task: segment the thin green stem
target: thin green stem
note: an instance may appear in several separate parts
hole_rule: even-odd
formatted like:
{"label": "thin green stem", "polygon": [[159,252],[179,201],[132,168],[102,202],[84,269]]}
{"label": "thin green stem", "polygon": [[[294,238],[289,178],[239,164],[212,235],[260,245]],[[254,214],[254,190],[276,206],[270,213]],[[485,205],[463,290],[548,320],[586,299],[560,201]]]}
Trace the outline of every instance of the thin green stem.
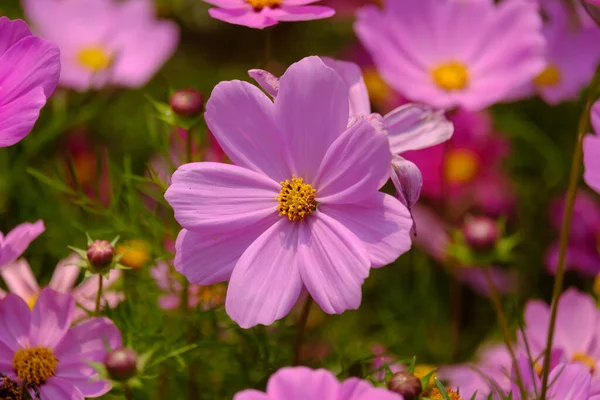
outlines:
{"label": "thin green stem", "polygon": [[301,352],[305,334],[306,328],[307,323],[313,301],[309,294],[303,306],[302,312],[298,324],[298,328],[295,346],[294,359],[293,365],[299,365],[301,361]]}
{"label": "thin green stem", "polygon": [[589,128],[589,123],[591,108],[596,97],[596,94],[600,85],[600,66],[596,71],[594,78],[590,86],[584,111],[581,116],[579,121],[577,138],[572,161],[567,196],[564,208],[560,239],[558,261],[554,284],[551,308],[551,313],[544,359],[542,383],[541,396],[541,400],[545,400],[548,387],[548,382],[552,347],[554,336],[559,298],[562,292],[564,279],[566,254],[571,228],[574,206],[579,182],[582,171],[583,157],[583,149],[582,145],[583,139]]}
{"label": "thin green stem", "polygon": [[96,297],[95,305],[94,316],[98,316],[99,314],[100,309],[102,292],[103,286],[103,276],[100,274],[98,274],[98,291]]}
{"label": "thin green stem", "polygon": [[130,386],[126,384],[123,385],[124,391],[124,395],[126,400],[133,400],[133,394],[132,390]]}

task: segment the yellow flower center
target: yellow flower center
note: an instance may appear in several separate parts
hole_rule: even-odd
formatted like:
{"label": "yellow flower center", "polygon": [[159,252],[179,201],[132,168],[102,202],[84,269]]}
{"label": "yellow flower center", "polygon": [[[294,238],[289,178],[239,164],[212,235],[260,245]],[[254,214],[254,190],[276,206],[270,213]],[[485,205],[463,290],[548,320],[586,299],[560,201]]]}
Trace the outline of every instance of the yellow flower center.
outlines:
{"label": "yellow flower center", "polygon": [[[444,398],[443,394],[441,392],[438,388],[433,388],[427,396],[429,399],[434,400],[443,400]],[[448,398],[452,400],[462,400],[462,399],[459,394],[452,389],[448,387],[445,387],[446,391],[448,395]]]}
{"label": "yellow flower center", "polygon": [[469,72],[466,65],[460,62],[454,61],[443,63],[432,69],[431,74],[436,85],[440,88],[446,91],[462,90],[462,89],[466,88],[469,82]]}
{"label": "yellow flower center", "polygon": [[591,370],[589,371],[593,373],[595,369],[595,360],[591,357],[584,353],[579,352],[575,352],[573,356],[572,361],[581,363],[587,366]]}
{"label": "yellow flower center", "polygon": [[37,386],[45,382],[48,378],[55,376],[55,369],[58,363],[57,359],[54,355],[53,350],[43,347],[20,348],[15,354],[12,363],[13,367],[15,368],[18,379],[22,382],[35,384]]}
{"label": "yellow flower center", "polygon": [[34,307],[38,298],[38,295],[36,294],[27,300],[27,304],[32,311]]}
{"label": "yellow flower center", "polygon": [[112,57],[110,53],[106,51],[103,47],[97,46],[91,46],[83,49],[78,53],[77,58],[78,62],[84,67],[93,71],[96,72],[103,70],[109,67],[112,61]]}
{"label": "yellow flower center", "polygon": [[120,258],[119,263],[133,269],[139,269],[145,266],[151,260],[151,250],[150,246],[147,242],[140,240],[132,240],[117,246],[115,250],[118,256],[122,254],[122,258]]}
{"label": "yellow flower center", "polygon": [[560,83],[561,79],[561,73],[559,69],[555,65],[550,65],[541,73],[534,79],[534,84],[539,87],[548,87],[556,85]]}
{"label": "yellow flower center", "polygon": [[379,104],[383,104],[390,96],[392,92],[391,88],[389,86],[382,78],[378,73],[375,68],[367,68],[363,74],[363,78],[369,94],[374,103]]}
{"label": "yellow flower center", "polygon": [[316,190],[310,184],[304,183],[302,178],[298,178],[293,175],[292,179],[280,182],[282,188],[279,195],[276,199],[279,203],[277,207],[280,216],[286,215],[290,221],[299,221],[303,219],[312,212],[316,210],[317,204],[315,199],[316,195]]}
{"label": "yellow flower center", "polygon": [[479,166],[479,161],[477,155],[469,149],[456,149],[451,151],[450,151],[446,158],[444,169],[448,180],[453,183],[465,183],[471,181],[477,173]]}
{"label": "yellow flower center", "polygon": [[275,8],[281,5],[281,0],[246,0],[246,2],[254,8],[254,9],[259,11],[266,7],[273,8]]}

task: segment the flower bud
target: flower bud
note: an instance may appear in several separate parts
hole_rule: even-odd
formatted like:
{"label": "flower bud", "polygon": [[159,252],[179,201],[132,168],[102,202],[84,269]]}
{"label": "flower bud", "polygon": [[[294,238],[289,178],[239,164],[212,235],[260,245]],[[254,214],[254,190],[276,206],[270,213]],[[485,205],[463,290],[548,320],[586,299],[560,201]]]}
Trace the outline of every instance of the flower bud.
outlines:
{"label": "flower bud", "polygon": [[581,0],[581,2],[584,8],[587,12],[589,16],[593,19],[596,24],[600,26],[600,0]]}
{"label": "flower bud", "polygon": [[129,379],[136,375],[137,371],[137,355],[135,351],[128,348],[123,347],[118,349],[113,350],[108,353],[105,359],[105,366],[111,378],[115,380],[122,381]]}
{"label": "flower bud", "polygon": [[479,251],[489,251],[495,246],[500,237],[500,232],[496,221],[484,216],[478,216],[476,217],[469,217],[466,219],[462,229],[467,244],[472,248]]}
{"label": "flower bud", "polygon": [[193,89],[189,88],[185,89],[179,90],[170,97],[169,102],[172,109],[177,115],[185,117],[195,117],[202,113],[204,105],[204,98],[203,94]]}
{"label": "flower bud", "polygon": [[104,240],[96,240],[88,246],[87,254],[87,258],[92,268],[91,267],[92,272],[97,272],[102,270],[113,262],[114,254],[114,249],[112,245],[108,241]]}
{"label": "flower bud", "polygon": [[406,372],[398,372],[392,376],[387,385],[389,390],[396,393],[400,394],[405,400],[416,400],[422,392],[422,387],[421,380],[414,375],[410,373]]}

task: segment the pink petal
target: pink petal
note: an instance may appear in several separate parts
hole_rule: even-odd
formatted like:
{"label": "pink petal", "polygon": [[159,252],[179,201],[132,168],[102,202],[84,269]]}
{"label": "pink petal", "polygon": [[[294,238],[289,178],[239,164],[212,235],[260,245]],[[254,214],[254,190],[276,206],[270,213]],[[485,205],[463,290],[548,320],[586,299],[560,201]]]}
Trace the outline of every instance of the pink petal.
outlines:
{"label": "pink petal", "polygon": [[337,400],[340,385],[336,377],[329,371],[323,369],[313,370],[306,367],[287,367],[279,370],[269,379],[267,386],[267,392],[270,399],[303,400],[310,399],[331,400]]}
{"label": "pink petal", "polygon": [[357,378],[349,378],[342,382],[338,396],[339,399],[354,399],[358,398],[363,394],[373,389],[372,385],[368,382],[364,380]]}
{"label": "pink petal", "polygon": [[260,392],[256,390],[249,389],[238,393],[233,397],[233,400],[270,400],[271,398],[266,394],[262,392]]}
{"label": "pink petal", "polygon": [[555,367],[551,372],[548,381],[553,383],[548,390],[548,398],[559,400],[588,400],[591,380],[591,375],[587,366],[575,364],[562,364]]}
{"label": "pink petal", "polygon": [[569,289],[560,296],[556,322],[558,327],[556,334],[556,344],[560,344],[569,356],[576,352],[588,353],[593,344],[592,341],[596,339],[598,323],[597,312],[594,299],[589,295],[580,292],[574,289]]}
{"label": "pink petal", "polygon": [[528,302],[525,309],[524,316],[526,327],[525,329],[526,339],[535,357],[544,349],[547,337],[547,332],[549,320],[549,306],[542,301],[534,300]]}
{"label": "pink petal", "polygon": [[298,269],[298,224],[281,217],[277,222],[259,237],[243,254],[234,268],[228,287],[226,299],[226,310],[230,317],[243,328],[248,328],[258,324],[269,325],[287,315],[298,299],[302,287],[302,283]]}
{"label": "pink petal", "polygon": [[389,195],[378,192],[373,196],[355,204],[327,205],[322,203],[319,207],[319,211],[336,220],[361,240],[370,260],[372,267],[380,267],[392,263],[402,254],[409,250],[411,246],[411,241],[409,233],[412,226],[412,221],[409,211],[396,199]]}
{"label": "pink petal", "polygon": [[366,85],[364,81],[360,67],[356,64],[351,62],[340,61],[327,57],[321,57],[324,63],[335,70],[349,87],[349,100],[350,116],[363,115],[367,115],[371,114],[371,108],[369,96]]}
{"label": "pink petal", "polygon": [[361,287],[369,273],[370,261],[361,241],[356,236],[340,223],[323,213],[317,211],[300,225],[298,254],[300,274],[309,293],[325,312],[331,314],[339,314],[348,309],[357,309],[361,301]]}
{"label": "pink petal", "polygon": [[0,17],[0,55],[6,52],[9,48],[15,44],[24,37],[31,36],[31,33],[26,23],[20,19],[16,20],[11,20],[6,17]]}
{"label": "pink petal", "polygon": [[24,223],[17,226],[0,241],[0,268],[4,265],[15,260],[20,257],[34,239],[36,239],[45,230],[44,221],[40,220],[33,223]]}
{"label": "pink petal", "polygon": [[175,211],[175,218],[184,228],[202,233],[226,233],[238,230],[252,225],[268,216],[276,213],[277,201],[275,200],[281,188],[279,184],[263,175],[244,168],[232,165],[208,162],[184,164],[172,175],[172,183],[164,196]]}
{"label": "pink petal", "polygon": [[384,134],[378,133],[366,120],[359,120],[347,130],[331,145],[325,155],[317,175],[314,180],[314,186],[317,190],[317,202],[322,203],[350,203],[359,201],[374,194],[388,180],[390,165],[392,159],[387,138]]}
{"label": "pink petal", "polygon": [[106,318],[92,318],[81,323],[72,328],[56,346],[55,351],[56,356],[61,360],[61,364],[65,367],[71,365],[89,361],[103,362],[108,349],[116,349],[122,347],[122,340],[120,332],[113,322]]}
{"label": "pink petal", "polygon": [[279,89],[279,78],[267,71],[259,69],[253,69],[248,71],[248,75],[254,79],[267,93],[273,97],[277,96]]}
{"label": "pink petal", "polygon": [[249,9],[252,7],[244,0],[204,0],[204,2],[221,8],[230,9],[237,9],[244,8]]}
{"label": "pink petal", "polygon": [[329,7],[321,6],[299,6],[287,5],[284,3],[281,7],[273,9],[263,9],[263,13],[268,16],[280,21],[304,21],[328,18],[335,15],[335,10]]}
{"label": "pink petal", "polygon": [[399,200],[410,210],[416,203],[419,198],[423,182],[422,174],[417,166],[413,163],[399,156],[394,156],[390,173],[391,179],[394,185]]}
{"label": "pink petal", "polygon": [[29,334],[29,340],[33,346],[42,346],[52,348],[60,342],[68,331],[72,321],[75,307],[75,303],[71,295],[60,293],[48,288],[44,288],[41,292],[37,301],[33,309],[31,320],[31,328]]}
{"label": "pink petal", "polygon": [[242,8],[244,9],[232,9],[212,8],[208,10],[210,16],[216,19],[233,24],[246,26],[251,28],[260,29],[271,26],[276,25],[278,21],[259,12],[256,12],[252,9]]}
{"label": "pink petal", "polygon": [[584,162],[585,167],[584,180],[588,186],[600,194],[600,136],[594,135],[586,135],[583,140]]}
{"label": "pink petal", "polygon": [[42,88],[36,88],[7,104],[0,105],[0,147],[6,147],[11,146],[19,142],[31,132],[39,116],[39,112],[46,102],[46,97],[43,92]]}
{"label": "pink petal", "polygon": [[370,390],[366,391],[360,395],[355,398],[348,398],[354,400],[354,399],[359,400],[403,400],[402,396],[388,390],[381,388],[371,388]]}
{"label": "pink petal", "polygon": [[174,265],[176,270],[188,278],[191,283],[208,285],[229,280],[234,267],[242,255],[252,243],[279,219],[276,213],[250,226],[240,229],[236,229],[231,232],[215,233],[208,232],[202,234],[184,229],[180,232],[177,239]]}
{"label": "pink petal", "polygon": [[274,121],[274,106],[271,100],[257,87],[246,82],[236,81],[220,82],[213,91],[207,103],[205,117],[208,126],[211,131],[224,151],[234,164],[266,175],[277,182],[290,178],[292,173],[288,166],[286,155],[284,132],[277,127]]}
{"label": "pink petal", "polygon": [[600,101],[596,101],[593,105],[591,111],[591,115],[590,117],[592,126],[594,130],[597,134],[600,134]]}
{"label": "pink petal", "polygon": [[4,299],[0,301],[0,343],[4,343],[8,348],[14,352],[23,347],[29,346],[29,336],[31,317],[31,311],[25,302],[18,296],[9,293]]}
{"label": "pink petal", "polygon": [[[280,80],[280,89],[275,101],[275,111],[276,119],[280,132],[284,133],[287,144],[291,172],[302,178],[308,183],[312,183],[327,151],[334,141],[346,130],[349,112],[348,97],[349,93],[346,85],[337,73],[332,69],[326,66],[320,58],[315,56],[305,58],[289,67]],[[292,177],[286,176],[286,180]]]}
{"label": "pink petal", "polygon": [[448,247],[450,243],[450,237],[442,220],[431,210],[420,205],[416,205],[411,210],[418,232],[417,236],[414,239],[415,244],[419,247],[423,249],[432,256],[439,261],[444,261],[447,255]]}
{"label": "pink petal", "polygon": [[45,383],[39,387],[40,393],[42,399],[63,400],[85,400],[83,394],[71,383],[67,380],[56,377],[48,378]]}
{"label": "pink petal", "polygon": [[28,263],[24,259],[20,259],[5,266],[0,272],[1,275],[11,292],[17,295],[27,302],[35,300],[41,290],[34,275]]}
{"label": "pink petal", "polygon": [[76,254],[72,254],[59,262],[52,276],[49,287],[57,291],[64,293],[68,293],[72,290],[81,268],[75,264],[82,259]]}
{"label": "pink petal", "polygon": [[78,363],[64,364],[60,362],[59,363],[56,369],[56,377],[66,380],[75,386],[86,397],[99,397],[109,392],[112,387],[111,383],[108,381],[98,379],[98,372],[83,361]]}

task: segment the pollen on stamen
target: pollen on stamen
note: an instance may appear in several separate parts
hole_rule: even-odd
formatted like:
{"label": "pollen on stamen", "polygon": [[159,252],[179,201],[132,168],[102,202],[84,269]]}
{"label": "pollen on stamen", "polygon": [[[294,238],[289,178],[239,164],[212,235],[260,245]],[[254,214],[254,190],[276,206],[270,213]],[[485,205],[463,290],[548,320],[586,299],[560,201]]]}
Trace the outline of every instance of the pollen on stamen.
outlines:
{"label": "pollen on stamen", "polygon": [[247,3],[251,6],[257,11],[261,11],[264,7],[275,8],[281,6],[281,0],[246,0],[246,4]]}
{"label": "pollen on stamen", "polygon": [[316,195],[316,191],[309,183],[304,183],[303,178],[299,178],[292,174],[292,179],[280,182],[282,187],[279,196],[275,198],[279,203],[277,210],[280,216],[287,216],[290,221],[299,221],[303,219],[308,215],[315,211],[317,207],[317,203],[315,199]]}
{"label": "pollen on stamen", "polygon": [[58,361],[54,354],[53,350],[43,347],[31,347],[29,348],[22,348],[16,351],[12,363],[17,375],[19,381],[34,384],[38,386],[45,382],[49,378],[54,376]]}
{"label": "pollen on stamen", "polygon": [[466,65],[460,62],[454,61],[443,63],[430,70],[434,83],[441,89],[447,91],[452,91],[465,89],[468,85],[470,79],[469,72]]}

